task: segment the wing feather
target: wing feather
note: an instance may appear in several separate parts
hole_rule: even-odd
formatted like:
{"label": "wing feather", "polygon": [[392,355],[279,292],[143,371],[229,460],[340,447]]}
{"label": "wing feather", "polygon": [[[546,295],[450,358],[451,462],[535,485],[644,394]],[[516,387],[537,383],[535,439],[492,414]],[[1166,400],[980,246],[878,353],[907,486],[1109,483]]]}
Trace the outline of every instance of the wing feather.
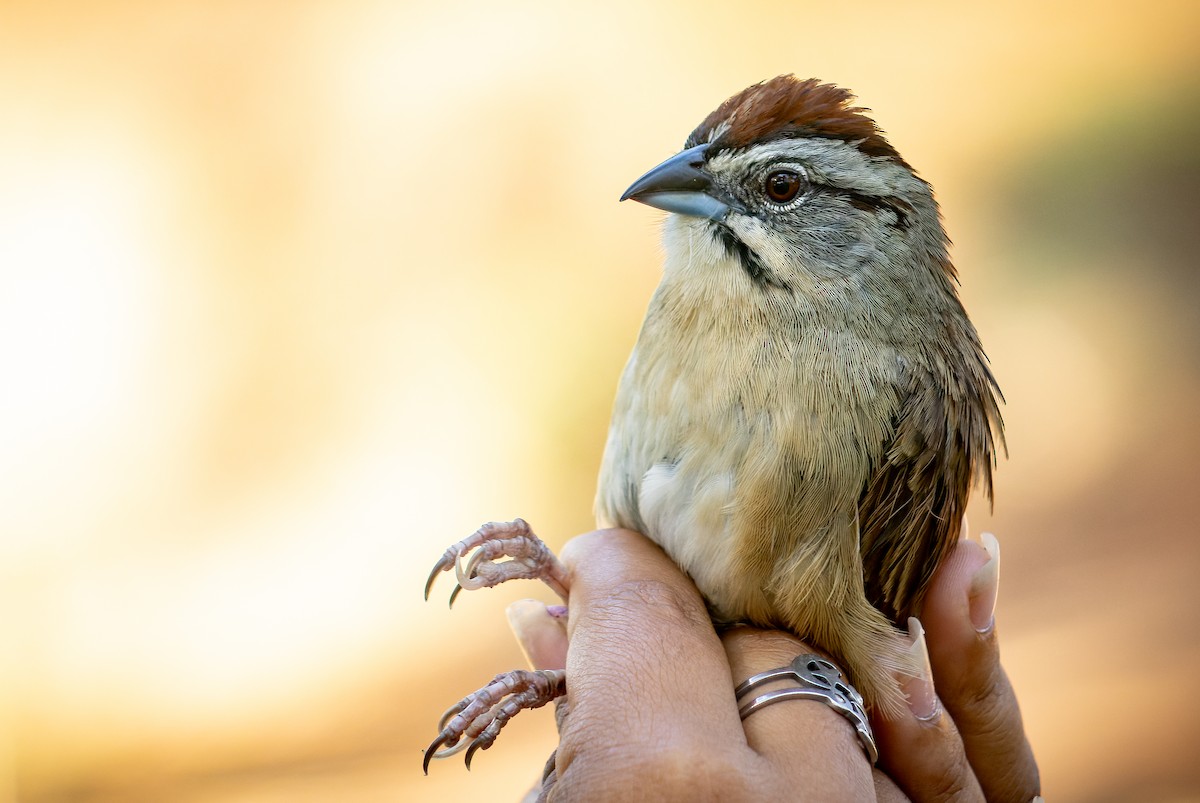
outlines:
{"label": "wing feather", "polygon": [[1003,443],[1003,424],[997,400],[999,390],[981,352],[976,352],[977,361],[954,377],[939,379],[929,372],[910,384],[911,390],[894,423],[894,435],[879,466],[868,481],[859,501],[860,541],[867,599],[898,625],[916,610],[935,571],[956,543],[972,485],[978,480],[991,500],[996,441]]}

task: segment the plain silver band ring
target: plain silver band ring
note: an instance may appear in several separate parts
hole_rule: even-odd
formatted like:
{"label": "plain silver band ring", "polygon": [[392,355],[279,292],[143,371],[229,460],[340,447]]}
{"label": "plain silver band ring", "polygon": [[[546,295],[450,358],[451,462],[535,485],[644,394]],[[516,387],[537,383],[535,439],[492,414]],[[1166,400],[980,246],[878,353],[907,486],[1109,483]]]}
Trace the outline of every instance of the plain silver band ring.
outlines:
{"label": "plain silver band ring", "polygon": [[763,685],[780,680],[792,680],[800,685],[765,692],[740,705],[739,714],[743,720],[756,711],[775,702],[794,699],[814,700],[824,702],[848,720],[854,728],[870,763],[874,765],[878,758],[878,751],[863,704],[863,698],[844,678],[841,672],[833,663],[818,655],[802,653],[787,666],[756,674],[739,685],[735,690],[735,696],[739,700]]}

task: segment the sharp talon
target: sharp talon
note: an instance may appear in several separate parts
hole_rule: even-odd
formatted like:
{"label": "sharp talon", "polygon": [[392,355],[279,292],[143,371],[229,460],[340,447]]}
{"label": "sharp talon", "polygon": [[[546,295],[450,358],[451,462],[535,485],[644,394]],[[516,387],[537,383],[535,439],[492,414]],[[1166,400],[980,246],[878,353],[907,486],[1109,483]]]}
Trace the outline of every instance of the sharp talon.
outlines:
{"label": "sharp talon", "polygon": [[439,731],[444,730],[450,719],[465,709],[466,705],[465,701],[460,701],[447,709],[440,718],[437,726]]}
{"label": "sharp talon", "polygon": [[471,574],[474,570],[477,556],[482,555],[482,549],[473,554],[469,560],[465,570],[460,561],[455,561],[455,574],[459,584],[465,587],[472,587]]}
{"label": "sharp talon", "polygon": [[489,749],[510,719],[522,711],[540,707],[563,696],[567,690],[564,670],[515,670],[496,676],[489,684],[456,703],[444,712],[438,723],[439,735],[426,751],[424,765],[427,773],[431,760],[446,758],[465,751],[465,764],[469,770],[477,751]]}
{"label": "sharp talon", "polygon": [[423,767],[424,774],[428,775],[429,764],[439,748],[443,745],[446,740],[446,735],[442,734],[429,745],[424,754]]}
{"label": "sharp talon", "polygon": [[475,578],[478,564],[484,560],[485,556],[484,550],[480,549],[473,554],[472,554],[466,565],[465,570],[467,577],[471,578]]}
{"label": "sharp talon", "polygon": [[455,588],[452,592],[449,599],[449,607],[452,608],[454,603],[456,599],[463,589],[462,585],[456,584]]}
{"label": "sharp talon", "polygon": [[424,598],[428,600],[439,573],[452,571],[461,589],[454,589],[450,599],[451,608],[461,590],[473,590],[495,586],[513,579],[540,579],[565,601],[569,584],[566,570],[545,544],[529,528],[522,519],[507,523],[490,522],[483,525],[473,534],[447,549],[430,572],[424,588]]}
{"label": "sharp talon", "polygon": [[476,738],[471,744],[465,756],[464,760],[466,768],[470,770],[473,755],[480,749],[487,749],[488,745],[484,745],[481,739]]}
{"label": "sharp talon", "polygon": [[438,575],[444,571],[448,565],[447,559],[444,555],[434,567],[427,580],[424,591],[424,599],[428,601],[431,589]]}
{"label": "sharp talon", "polygon": [[424,774],[428,775],[428,768],[432,759],[444,759],[458,754],[468,747],[471,743],[460,741],[461,736],[450,737],[449,733],[443,733],[425,750],[423,765]]}

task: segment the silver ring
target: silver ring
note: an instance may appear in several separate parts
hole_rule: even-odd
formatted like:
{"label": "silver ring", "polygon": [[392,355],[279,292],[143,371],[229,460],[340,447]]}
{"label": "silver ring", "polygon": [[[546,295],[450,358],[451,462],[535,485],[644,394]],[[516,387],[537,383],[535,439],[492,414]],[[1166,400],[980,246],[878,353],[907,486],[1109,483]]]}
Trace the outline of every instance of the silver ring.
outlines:
{"label": "silver ring", "polygon": [[871,764],[876,764],[878,757],[878,751],[863,704],[863,698],[844,678],[839,668],[826,659],[814,654],[803,654],[794,659],[790,665],[756,674],[739,685],[734,692],[739,702],[743,696],[768,683],[781,680],[793,680],[801,685],[764,692],[740,706],[739,713],[743,720],[756,711],[775,702],[793,699],[814,700],[824,702],[847,719],[854,728]]}

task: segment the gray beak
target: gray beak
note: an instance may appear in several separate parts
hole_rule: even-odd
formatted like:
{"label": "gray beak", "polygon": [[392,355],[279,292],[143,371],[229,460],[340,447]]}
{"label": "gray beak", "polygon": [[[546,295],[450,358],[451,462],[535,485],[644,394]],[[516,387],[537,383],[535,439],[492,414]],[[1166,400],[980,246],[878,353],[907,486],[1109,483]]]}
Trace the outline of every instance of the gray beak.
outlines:
{"label": "gray beak", "polygon": [[739,204],[713,184],[710,175],[704,169],[706,152],[709,146],[705,143],[686,150],[668,159],[639,178],[621,197],[621,201],[632,199],[657,208],[685,215],[708,218],[715,221],[722,221],[732,209],[741,212],[746,212]]}

